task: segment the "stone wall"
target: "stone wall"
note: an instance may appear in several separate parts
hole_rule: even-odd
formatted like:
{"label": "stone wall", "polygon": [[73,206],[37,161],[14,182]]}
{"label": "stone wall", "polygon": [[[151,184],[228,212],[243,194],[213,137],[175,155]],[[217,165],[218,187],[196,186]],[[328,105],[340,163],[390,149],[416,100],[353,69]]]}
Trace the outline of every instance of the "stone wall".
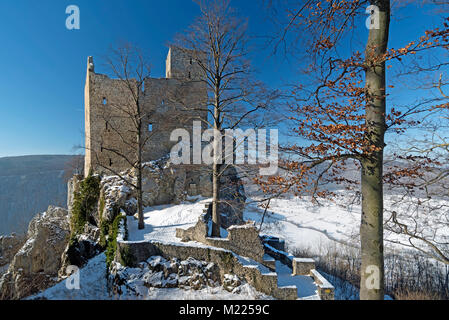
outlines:
{"label": "stone wall", "polygon": [[267,254],[273,257],[277,260],[288,266],[292,269],[292,275],[311,276],[318,288],[318,294],[321,300],[334,300],[334,293],[335,289],[332,284],[327,281],[315,268],[315,261],[310,258],[298,258],[284,251],[285,249],[285,242],[279,238],[267,236],[263,236],[262,239],[265,250]]}
{"label": "stone wall", "polygon": [[241,225],[234,225],[227,228],[228,235],[227,238],[213,238],[209,237],[209,230],[210,212],[207,210],[200,216],[196,225],[187,229],[176,229],[176,236],[184,242],[191,241],[197,241],[212,246],[232,251],[240,255],[248,257],[263,264],[264,248],[259,236],[258,231],[253,223],[249,223]]}
{"label": "stone wall", "polygon": [[317,270],[313,269],[312,269],[310,273],[310,274],[314,279],[315,282],[318,286],[318,294],[322,300],[334,300],[334,293],[335,289],[332,285],[332,284],[327,281]]}
{"label": "stone wall", "polygon": [[167,259],[174,257],[183,260],[185,260],[191,257],[198,260],[209,261],[219,265],[221,276],[228,273],[235,274],[244,279],[257,290],[281,300],[292,300],[297,299],[297,288],[293,286],[289,287],[278,287],[277,282],[277,274],[254,261],[243,261],[236,255],[230,251],[218,248],[203,246],[191,246],[185,245],[167,244],[156,241],[142,242],[136,242],[118,241],[117,247],[116,260],[124,265],[137,266],[138,262],[144,261],[152,256],[159,255]]}
{"label": "stone wall", "polygon": [[189,74],[196,74],[198,66],[191,64],[186,52],[170,48],[167,59],[167,78],[145,78],[143,92],[137,92],[137,84],[135,80],[126,81],[118,79],[112,79],[105,75],[94,72],[93,58],[89,56],[85,90],[85,135],[86,143],[85,170],[86,176],[91,169],[96,173],[104,172],[110,174],[104,167],[110,168],[117,172],[127,169],[131,166],[114,151],[127,155],[131,159],[136,152],[136,145],[133,145],[135,128],[127,112],[135,112],[136,104],[132,97],[134,92],[140,96],[143,119],[143,139],[147,140],[143,152],[143,162],[157,159],[169,153],[172,147],[176,142],[170,141],[170,133],[177,128],[185,128],[191,133],[194,120],[207,120],[207,112],[205,108],[207,97],[207,92],[204,82],[198,80],[198,76],[188,78]]}
{"label": "stone wall", "polygon": [[315,262],[313,259],[309,258],[293,258],[292,263],[293,267],[292,270],[292,274],[295,275],[309,275],[311,272],[311,270],[315,269]]}
{"label": "stone wall", "polygon": [[197,61],[200,60],[205,61],[204,53],[203,55],[199,52],[176,46],[170,46],[166,61],[166,78],[184,79],[197,80],[201,80],[203,73],[201,68]]}

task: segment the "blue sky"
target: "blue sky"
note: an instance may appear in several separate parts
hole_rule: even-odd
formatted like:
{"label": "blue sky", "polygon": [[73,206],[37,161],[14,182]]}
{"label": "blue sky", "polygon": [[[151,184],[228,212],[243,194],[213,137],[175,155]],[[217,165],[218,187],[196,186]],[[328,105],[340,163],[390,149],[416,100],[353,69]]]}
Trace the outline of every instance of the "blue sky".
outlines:
{"label": "blue sky", "polygon": [[[165,70],[166,43],[177,33],[185,29],[199,12],[196,4],[189,0],[72,0],[68,1],[58,0],[27,1],[23,0],[1,0],[0,5],[0,37],[1,41],[0,60],[0,157],[33,154],[71,154],[73,145],[83,143],[84,117],[84,87],[87,55],[94,56],[97,72],[106,72],[101,60],[108,52],[108,48],[121,40],[130,41],[148,52],[152,67],[152,77],[163,77]],[[275,87],[298,78],[294,66],[280,56],[269,56],[270,50],[261,50],[255,55],[254,64],[260,72],[260,79]],[[398,46],[406,39],[417,35],[429,26],[439,21],[420,8],[412,8],[400,14],[400,21],[393,21],[391,33],[393,46]],[[270,31],[271,27],[261,0],[235,1],[231,3],[245,16],[249,18],[250,33],[261,35]],[[81,13],[81,30],[66,30],[66,7],[71,4],[78,5]]]}

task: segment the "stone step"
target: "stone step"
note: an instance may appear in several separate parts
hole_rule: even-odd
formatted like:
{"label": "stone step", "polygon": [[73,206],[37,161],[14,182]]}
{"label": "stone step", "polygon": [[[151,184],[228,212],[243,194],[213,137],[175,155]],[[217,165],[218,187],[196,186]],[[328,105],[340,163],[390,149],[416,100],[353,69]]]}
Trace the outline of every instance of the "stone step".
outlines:
{"label": "stone step", "polygon": [[263,259],[263,263],[261,263],[270,269],[270,270],[275,271],[276,267],[276,260],[272,257],[267,254],[264,254]]}

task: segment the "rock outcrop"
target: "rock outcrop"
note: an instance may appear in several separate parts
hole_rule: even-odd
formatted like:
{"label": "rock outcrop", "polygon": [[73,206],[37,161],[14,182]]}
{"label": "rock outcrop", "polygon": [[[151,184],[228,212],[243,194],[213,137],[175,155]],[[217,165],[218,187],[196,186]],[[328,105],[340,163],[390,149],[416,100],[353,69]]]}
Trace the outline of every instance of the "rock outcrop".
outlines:
{"label": "rock outcrop", "polygon": [[63,251],[61,258],[61,266],[58,272],[59,279],[63,279],[69,276],[67,267],[73,265],[80,268],[86,265],[89,259],[94,257],[103,251],[103,249],[100,245],[100,229],[86,222],[83,233],[74,237]]}
{"label": "rock outcrop", "polygon": [[56,282],[58,271],[61,265],[61,255],[69,240],[70,230],[68,213],[66,209],[52,206],[49,206],[46,212],[36,215],[29,224],[26,241],[14,256],[9,266],[8,271],[0,278],[0,299],[19,299],[35,293],[52,285]]}
{"label": "rock outcrop", "polygon": [[0,236],[0,278],[8,267],[14,256],[22,246],[25,241],[25,236],[20,236],[14,233],[10,234],[12,235],[6,236]]}

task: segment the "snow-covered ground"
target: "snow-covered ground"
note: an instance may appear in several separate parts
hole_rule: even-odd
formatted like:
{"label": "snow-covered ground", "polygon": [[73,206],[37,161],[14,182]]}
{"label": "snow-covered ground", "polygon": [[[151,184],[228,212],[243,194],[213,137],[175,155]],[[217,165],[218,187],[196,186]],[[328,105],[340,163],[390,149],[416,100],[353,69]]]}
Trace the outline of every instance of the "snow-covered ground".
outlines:
{"label": "snow-covered ground", "polygon": [[[267,212],[261,233],[279,237],[285,240],[289,253],[297,249],[315,253],[319,253],[323,249],[336,244],[345,244],[353,247],[357,247],[359,240],[358,232],[360,223],[360,205],[356,204],[348,206],[343,197],[335,202],[322,202],[320,206],[313,204],[307,199],[303,199],[296,197],[287,197],[279,199],[273,199]],[[187,228],[194,225],[197,221],[204,208],[204,204],[211,199],[201,199],[192,203],[188,202],[177,205],[165,205],[146,208],[145,217],[145,229],[137,230],[137,220],[133,217],[128,217],[129,241],[157,240],[180,243],[180,239],[175,237],[175,228]],[[86,267],[81,270],[81,290],[67,290],[64,281],[34,297],[44,297],[50,299],[114,299],[107,294],[105,274],[106,268],[103,254],[89,261]],[[199,291],[168,288],[154,288],[149,290],[145,298],[150,299],[251,299],[264,297],[249,285],[239,295],[233,294],[220,287],[203,289]],[[315,294],[313,285],[308,278],[291,277],[290,272],[285,266],[278,265],[279,285],[289,285],[296,284],[304,291],[298,293],[301,298],[313,298]],[[257,196],[248,197],[243,219],[255,221],[258,226],[262,218],[263,210],[258,207]],[[357,298],[357,289],[326,274],[327,279],[336,286],[336,299],[341,298],[340,291],[353,292],[352,298]],[[386,206],[392,205],[394,200],[392,196],[386,195]],[[386,233],[386,239],[395,240],[400,238],[395,234]],[[401,206],[396,208],[401,211]]]}
{"label": "snow-covered ground", "polygon": [[[69,300],[112,300],[135,299],[133,296],[112,296],[108,294],[106,276],[106,258],[103,253],[90,260],[86,266],[80,270],[79,285],[79,289],[67,289],[67,279],[40,293],[30,297],[27,299]],[[194,290],[175,288],[145,288],[145,295],[140,299],[155,300],[238,300],[273,299],[261,293],[246,283],[239,287],[240,293],[236,294],[226,291],[222,286],[214,287],[208,287],[198,290]]]}
{"label": "snow-covered ground", "polygon": [[[211,199],[200,199],[196,202],[192,203],[187,202],[179,205],[164,205],[145,208],[145,228],[140,231],[137,227],[137,220],[133,217],[127,217],[129,241],[159,240],[166,242],[175,242],[181,244],[180,239],[175,237],[175,228],[187,228],[195,224],[203,210],[205,203]],[[90,300],[131,299],[136,297],[128,296],[115,297],[108,294],[106,276],[106,263],[104,253],[90,260],[86,266],[80,270],[80,289],[67,289],[65,280],[42,292],[29,298],[29,299],[74,300]],[[186,299],[199,300],[238,300],[271,299],[273,298],[261,293],[245,282],[239,288],[239,294],[229,292],[221,286],[215,287],[208,287],[198,290],[192,290],[177,288],[148,288],[141,286],[145,291],[142,299],[182,300]]]}
{"label": "snow-covered ground", "polygon": [[204,205],[207,203],[208,199],[199,199],[199,201],[192,203],[187,202],[179,205],[163,205],[145,208],[144,220],[145,224],[145,228],[140,231],[137,227],[137,220],[133,217],[128,217],[127,225],[128,225],[128,241],[157,240],[162,240],[166,242],[180,242],[180,239],[175,237],[175,230],[178,228],[186,229],[195,225],[204,208]]}
{"label": "snow-covered ground", "polygon": [[[295,249],[306,250],[317,253],[323,249],[338,244],[344,244],[353,247],[359,247],[359,232],[361,216],[361,204],[353,203],[348,206],[348,198],[341,194],[334,201],[322,200],[319,205],[311,203],[310,199],[288,196],[278,199],[272,199],[261,229],[262,233],[279,237],[285,240],[290,252]],[[384,199],[385,212],[384,217],[385,221],[389,219],[391,210],[397,211],[399,217],[404,219],[411,216],[420,223],[421,228],[429,227],[429,232],[435,231],[440,242],[447,242],[449,235],[449,225],[437,224],[438,219],[442,220],[443,216],[447,218],[447,212],[444,208],[438,211],[434,210],[428,215],[423,207],[416,213],[412,212],[412,205],[404,201],[396,203],[398,196],[385,194]],[[248,198],[244,216],[244,220],[254,220],[258,226],[262,220],[263,210],[258,205],[259,196]],[[408,243],[406,237],[387,230],[384,231],[385,246],[387,250],[394,249],[398,251],[408,251],[405,247],[396,242]],[[443,201],[436,202],[443,206]],[[444,204],[449,207],[449,203]],[[432,227],[438,225],[438,228]]]}
{"label": "snow-covered ground", "polygon": [[[350,209],[342,207],[330,202],[324,203],[320,206],[313,205],[310,201],[296,197],[289,197],[287,198],[271,200],[270,207],[267,211],[261,233],[279,237],[285,240],[288,248],[292,249],[296,248],[309,249],[313,251],[317,251],[322,247],[336,242],[341,243],[352,243],[358,238],[358,230],[360,223],[360,211],[355,207]],[[258,207],[257,197],[256,199],[249,199],[244,215],[244,220],[254,220],[259,227],[264,210]]]}
{"label": "snow-covered ground", "polygon": [[38,294],[30,297],[27,299],[38,299],[61,300],[101,300],[110,299],[107,292],[106,271],[106,258],[104,254],[100,254],[90,260],[86,266],[80,269],[79,278],[79,289],[67,289],[67,281],[62,281]]}

